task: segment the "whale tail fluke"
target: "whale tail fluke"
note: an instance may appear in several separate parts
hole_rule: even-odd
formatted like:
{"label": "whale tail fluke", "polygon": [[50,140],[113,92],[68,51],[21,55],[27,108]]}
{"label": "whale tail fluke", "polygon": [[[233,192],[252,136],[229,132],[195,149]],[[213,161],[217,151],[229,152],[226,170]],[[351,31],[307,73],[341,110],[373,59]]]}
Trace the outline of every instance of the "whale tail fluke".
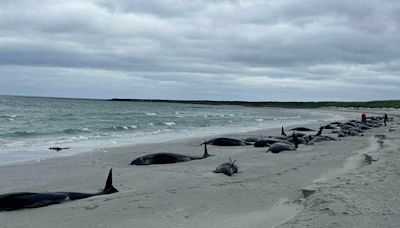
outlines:
{"label": "whale tail fluke", "polygon": [[323,129],[322,125],[319,130],[315,136],[320,136],[322,133]]}
{"label": "whale tail fluke", "polygon": [[230,164],[231,162],[231,168],[233,166],[236,161],[237,160],[232,161],[231,157],[229,155]]}
{"label": "whale tail fluke", "polygon": [[208,152],[207,148],[207,144],[205,140],[204,141],[203,145],[204,143],[204,151],[203,158],[207,158],[207,157],[211,156]]}
{"label": "whale tail fluke", "polygon": [[[231,163],[229,169],[230,172],[233,172],[229,174],[231,175],[228,176],[230,176],[234,173],[236,172],[234,171],[232,171],[235,166],[235,162],[238,160],[234,160],[232,163],[232,160],[230,156],[229,155],[230,163]],[[237,167],[235,168],[237,169]],[[237,172],[237,170],[235,171]]]}
{"label": "whale tail fluke", "polygon": [[110,169],[106,183],[105,188],[104,186],[103,194],[109,194],[114,193],[119,191],[112,185],[112,169]]}

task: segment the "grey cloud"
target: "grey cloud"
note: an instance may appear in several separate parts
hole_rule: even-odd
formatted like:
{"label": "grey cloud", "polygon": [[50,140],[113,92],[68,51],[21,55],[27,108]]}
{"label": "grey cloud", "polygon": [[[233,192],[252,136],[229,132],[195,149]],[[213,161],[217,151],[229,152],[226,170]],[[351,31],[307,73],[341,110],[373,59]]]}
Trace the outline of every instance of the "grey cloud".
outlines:
{"label": "grey cloud", "polygon": [[[322,1],[316,0],[298,1],[292,0],[270,1],[231,1],[225,0],[193,1],[173,0],[125,1],[121,0],[107,1],[102,0],[42,1],[16,0],[0,2],[0,72],[14,72],[5,82],[8,88],[15,88],[16,94],[37,87],[32,93],[39,93],[42,83],[47,80],[57,85],[57,79],[62,79],[64,85],[63,94],[69,96],[68,88],[81,96],[107,97],[114,96],[183,99],[241,99],[298,99],[295,90],[305,95],[306,99],[346,99],[360,96],[348,94],[342,91],[364,87],[369,89],[359,93],[365,97],[398,97],[400,93],[395,91],[400,66],[399,23],[400,4],[393,1],[346,1],[342,0]],[[102,83],[113,85],[114,89],[106,93],[102,92]],[[287,87],[292,88],[279,98],[278,92]],[[88,91],[82,85],[97,84]],[[28,69],[34,69],[30,77]]]}

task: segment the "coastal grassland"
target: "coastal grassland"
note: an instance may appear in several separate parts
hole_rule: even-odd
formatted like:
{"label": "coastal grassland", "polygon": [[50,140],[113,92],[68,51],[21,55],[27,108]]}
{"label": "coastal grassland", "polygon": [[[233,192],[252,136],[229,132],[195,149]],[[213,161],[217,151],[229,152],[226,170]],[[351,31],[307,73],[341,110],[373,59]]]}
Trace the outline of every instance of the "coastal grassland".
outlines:
{"label": "coastal grassland", "polygon": [[308,102],[275,102],[271,101],[261,102],[234,101],[221,101],[199,100],[179,100],[145,99],[121,99],[115,98],[111,100],[114,101],[140,102],[150,102],[173,103],[195,104],[218,105],[239,105],[253,107],[268,107],[291,108],[312,108],[333,107],[337,107],[350,108],[348,107],[357,108],[400,108],[400,100],[382,100],[376,101],[354,102],[328,101]]}

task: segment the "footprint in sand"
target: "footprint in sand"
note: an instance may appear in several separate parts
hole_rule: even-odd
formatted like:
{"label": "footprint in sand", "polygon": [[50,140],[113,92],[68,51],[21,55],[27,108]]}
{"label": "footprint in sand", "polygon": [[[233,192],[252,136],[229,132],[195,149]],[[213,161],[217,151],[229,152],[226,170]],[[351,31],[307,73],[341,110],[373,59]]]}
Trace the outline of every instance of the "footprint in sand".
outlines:
{"label": "footprint in sand", "polygon": [[95,208],[100,207],[98,205],[95,205],[91,206],[84,206],[83,208],[87,211],[97,209]]}

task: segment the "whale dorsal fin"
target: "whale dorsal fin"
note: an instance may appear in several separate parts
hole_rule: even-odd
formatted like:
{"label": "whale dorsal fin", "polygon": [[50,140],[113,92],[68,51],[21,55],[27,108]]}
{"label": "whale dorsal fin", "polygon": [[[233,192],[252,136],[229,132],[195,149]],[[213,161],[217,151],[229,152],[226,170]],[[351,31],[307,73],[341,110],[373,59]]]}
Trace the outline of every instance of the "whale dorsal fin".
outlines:
{"label": "whale dorsal fin", "polygon": [[299,148],[298,147],[299,142],[297,136],[293,130],[293,141],[295,145],[295,148]]}
{"label": "whale dorsal fin", "polygon": [[203,158],[206,158],[210,156],[208,153],[206,141],[204,139],[204,151]]}
{"label": "whale dorsal fin", "polygon": [[284,131],[284,127],[282,125],[281,131],[281,135],[286,136],[287,136],[285,132]]}
{"label": "whale dorsal fin", "polygon": [[114,193],[119,191],[112,185],[112,169],[110,169],[107,179],[105,187],[104,186],[103,194],[109,194]]}

